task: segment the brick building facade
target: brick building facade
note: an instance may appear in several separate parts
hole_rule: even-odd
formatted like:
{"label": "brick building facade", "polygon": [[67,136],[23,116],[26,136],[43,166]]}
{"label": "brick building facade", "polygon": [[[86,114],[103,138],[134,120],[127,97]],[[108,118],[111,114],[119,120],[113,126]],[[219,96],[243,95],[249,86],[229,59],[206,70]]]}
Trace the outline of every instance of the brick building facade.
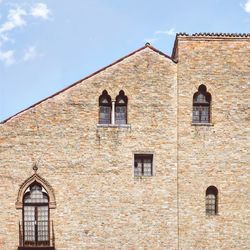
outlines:
{"label": "brick building facade", "polygon": [[0,190],[1,196],[0,225],[0,249],[6,250],[41,249],[75,250],[90,249],[249,249],[250,243],[250,170],[249,166],[250,98],[250,34],[177,34],[172,56],[168,56],[148,44],[125,57],[0,123]]}

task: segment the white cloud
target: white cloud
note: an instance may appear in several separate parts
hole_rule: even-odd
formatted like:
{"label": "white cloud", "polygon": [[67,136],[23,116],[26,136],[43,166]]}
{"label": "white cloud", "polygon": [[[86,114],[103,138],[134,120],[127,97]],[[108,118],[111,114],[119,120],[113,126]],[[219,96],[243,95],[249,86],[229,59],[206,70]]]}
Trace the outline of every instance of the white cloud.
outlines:
{"label": "white cloud", "polygon": [[26,26],[26,21],[22,18],[27,15],[27,12],[23,9],[18,7],[18,8],[10,10],[7,19],[7,21],[3,23],[0,27],[0,34],[5,32],[10,31],[15,28],[24,26],[25,24]]}
{"label": "white cloud", "polygon": [[31,15],[35,17],[38,17],[44,19],[48,19],[51,13],[51,11],[47,6],[46,4],[42,3],[38,3],[34,5],[31,9]]}
{"label": "white cloud", "polygon": [[[16,5],[9,10],[6,18],[4,21],[0,15],[1,20],[0,27],[0,61],[7,65],[10,65],[16,62],[14,55],[14,50],[9,48],[4,50],[2,49],[4,45],[7,46],[15,42],[15,38],[11,36],[13,30],[24,27],[24,26],[28,26],[28,21],[31,21],[31,18],[39,18],[45,20],[49,19],[51,14],[51,10],[47,6],[46,4],[42,3],[36,3],[31,7],[25,6],[27,7],[21,7],[20,5]],[[27,61],[32,60],[41,55],[37,51],[35,46],[30,46],[25,52],[23,59],[23,61]],[[0,0],[0,5],[3,1],[5,0]]]}
{"label": "white cloud", "polygon": [[5,34],[1,34],[0,32],[0,47],[5,43],[11,41],[13,41]]}
{"label": "white cloud", "polygon": [[3,63],[4,62],[5,65],[10,65],[14,63],[15,63],[14,52],[14,50],[10,50],[2,52],[0,50],[0,59]]}
{"label": "white cloud", "polygon": [[250,0],[248,0],[243,7],[244,7],[244,10],[248,13],[250,13]]}
{"label": "white cloud", "polygon": [[25,61],[29,61],[34,59],[38,57],[39,55],[35,46],[30,46],[25,52],[23,59]]}
{"label": "white cloud", "polygon": [[176,33],[174,28],[172,28],[168,30],[158,30],[153,33],[156,34],[165,34],[170,36],[174,36],[175,34]]}

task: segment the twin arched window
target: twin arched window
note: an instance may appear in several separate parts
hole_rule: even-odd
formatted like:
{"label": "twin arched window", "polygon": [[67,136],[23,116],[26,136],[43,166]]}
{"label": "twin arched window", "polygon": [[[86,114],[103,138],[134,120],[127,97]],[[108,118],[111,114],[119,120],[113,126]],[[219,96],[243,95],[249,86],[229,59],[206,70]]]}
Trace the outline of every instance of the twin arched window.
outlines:
{"label": "twin arched window", "polygon": [[206,191],[206,214],[209,215],[216,215],[218,212],[218,189],[214,186],[209,186]]}
{"label": "twin arched window", "polygon": [[211,101],[211,95],[208,91],[207,93],[207,89],[205,85],[200,85],[198,89],[198,92],[195,93],[193,97],[193,115],[192,122],[195,123],[210,123],[210,117],[211,109],[210,111]]}
{"label": "twin arched window", "polygon": [[106,90],[104,90],[99,98],[99,124],[127,124],[127,107],[128,99],[123,90],[120,91],[118,96],[117,96],[115,101],[111,101],[111,97],[110,96]]}

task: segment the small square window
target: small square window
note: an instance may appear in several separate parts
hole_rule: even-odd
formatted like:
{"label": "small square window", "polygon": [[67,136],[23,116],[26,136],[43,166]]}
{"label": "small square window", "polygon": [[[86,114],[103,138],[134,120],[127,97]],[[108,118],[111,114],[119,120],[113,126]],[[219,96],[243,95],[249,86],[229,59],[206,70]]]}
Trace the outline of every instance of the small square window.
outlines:
{"label": "small square window", "polygon": [[153,154],[135,154],[134,157],[134,175],[135,177],[146,176],[152,176],[153,174]]}

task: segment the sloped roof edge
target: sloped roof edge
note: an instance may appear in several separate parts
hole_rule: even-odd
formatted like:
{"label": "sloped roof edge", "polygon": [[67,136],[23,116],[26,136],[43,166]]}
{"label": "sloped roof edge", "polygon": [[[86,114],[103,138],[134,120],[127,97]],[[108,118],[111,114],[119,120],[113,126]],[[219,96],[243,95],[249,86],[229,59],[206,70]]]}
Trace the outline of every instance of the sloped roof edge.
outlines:
{"label": "sloped roof edge", "polygon": [[11,116],[4,120],[0,122],[0,124],[3,124],[20,114],[32,108],[49,99],[54,97],[67,90],[80,83],[85,80],[86,80],[99,73],[116,64],[133,55],[140,51],[144,50],[145,48],[149,48],[155,52],[169,59],[175,63],[177,62],[173,60],[173,58],[164,53],[150,45],[151,44],[147,43],[142,47],[128,54],[123,57],[104,67],[85,77],[77,81],[61,90],[45,98],[26,108]]}

